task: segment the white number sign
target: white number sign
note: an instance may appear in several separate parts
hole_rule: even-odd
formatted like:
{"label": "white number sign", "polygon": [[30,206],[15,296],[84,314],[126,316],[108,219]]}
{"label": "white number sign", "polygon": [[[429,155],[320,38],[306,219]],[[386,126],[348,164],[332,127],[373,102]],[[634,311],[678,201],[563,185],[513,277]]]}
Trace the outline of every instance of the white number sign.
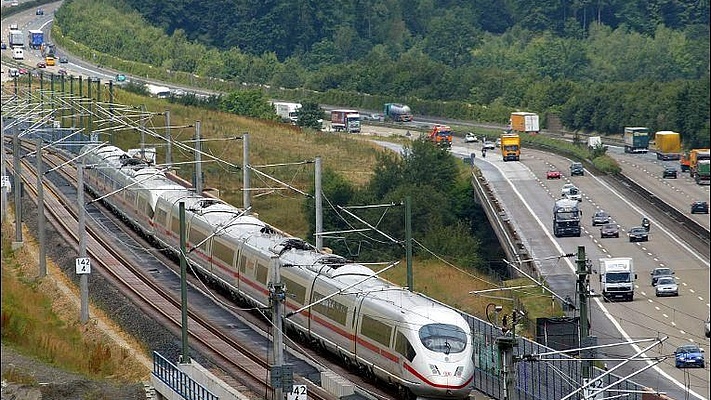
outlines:
{"label": "white number sign", "polygon": [[0,182],[0,188],[7,188],[8,192],[11,191],[11,184],[9,175],[3,175]]}
{"label": "white number sign", "polygon": [[294,384],[293,389],[290,393],[287,394],[287,400],[306,400],[308,399],[307,392],[307,386],[305,385],[295,385]]}
{"label": "white number sign", "polygon": [[91,269],[90,260],[87,256],[83,258],[76,258],[75,260],[76,274],[89,274],[91,273]]}

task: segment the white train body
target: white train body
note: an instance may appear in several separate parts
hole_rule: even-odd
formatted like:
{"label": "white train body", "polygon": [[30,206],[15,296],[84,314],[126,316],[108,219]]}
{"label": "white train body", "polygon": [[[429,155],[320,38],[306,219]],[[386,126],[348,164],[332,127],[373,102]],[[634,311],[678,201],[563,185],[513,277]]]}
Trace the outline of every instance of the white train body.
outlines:
{"label": "white train body", "polygon": [[[285,327],[315,341],[348,363],[355,364],[384,380],[396,384],[420,398],[465,399],[473,388],[472,338],[469,325],[457,312],[420,295],[405,290],[377,277],[367,278],[375,273],[363,265],[351,263],[339,256],[320,252],[304,241],[281,232],[252,216],[242,215],[241,210],[214,198],[202,197],[167,178],[161,170],[129,157],[124,151],[112,146],[88,145],[83,150],[85,163],[94,167],[85,170],[85,185],[98,195],[112,193],[103,199],[131,223],[162,245],[179,250],[179,203],[184,202],[188,257],[192,265],[208,278],[217,282],[236,295],[262,307],[269,307],[269,286],[273,277],[272,257],[279,258],[281,282],[286,286],[285,310],[292,315],[284,320]],[[337,292],[342,292],[299,313],[293,312]]]}

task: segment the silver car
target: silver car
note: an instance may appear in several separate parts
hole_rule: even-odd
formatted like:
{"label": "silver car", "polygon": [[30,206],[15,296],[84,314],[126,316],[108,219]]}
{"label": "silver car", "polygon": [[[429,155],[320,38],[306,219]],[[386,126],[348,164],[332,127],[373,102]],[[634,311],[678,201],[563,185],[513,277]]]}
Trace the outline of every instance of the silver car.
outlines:
{"label": "silver car", "polygon": [[658,279],[655,289],[655,294],[657,297],[666,296],[679,296],[678,286],[673,277],[663,276]]}

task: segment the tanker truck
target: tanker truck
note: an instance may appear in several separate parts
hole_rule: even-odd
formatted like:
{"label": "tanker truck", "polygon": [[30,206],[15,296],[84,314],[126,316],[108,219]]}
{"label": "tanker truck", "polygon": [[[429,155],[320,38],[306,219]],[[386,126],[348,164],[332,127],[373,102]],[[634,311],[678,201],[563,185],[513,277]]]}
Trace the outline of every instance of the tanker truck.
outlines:
{"label": "tanker truck", "polygon": [[384,107],[384,114],[386,119],[389,119],[395,122],[411,122],[413,118],[410,107],[406,105],[402,104],[392,103],[386,103]]}

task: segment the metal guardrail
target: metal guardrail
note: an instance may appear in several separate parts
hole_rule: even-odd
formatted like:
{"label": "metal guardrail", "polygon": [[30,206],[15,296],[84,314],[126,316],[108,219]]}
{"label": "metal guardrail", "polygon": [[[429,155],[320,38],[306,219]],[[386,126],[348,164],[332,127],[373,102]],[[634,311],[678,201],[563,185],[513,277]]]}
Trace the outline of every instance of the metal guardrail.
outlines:
{"label": "metal guardrail", "polygon": [[160,353],[153,351],[153,370],[152,375],[167,385],[184,398],[190,400],[219,400],[219,397],[214,394],[195,381],[182,371],[174,364],[165,358]]}

